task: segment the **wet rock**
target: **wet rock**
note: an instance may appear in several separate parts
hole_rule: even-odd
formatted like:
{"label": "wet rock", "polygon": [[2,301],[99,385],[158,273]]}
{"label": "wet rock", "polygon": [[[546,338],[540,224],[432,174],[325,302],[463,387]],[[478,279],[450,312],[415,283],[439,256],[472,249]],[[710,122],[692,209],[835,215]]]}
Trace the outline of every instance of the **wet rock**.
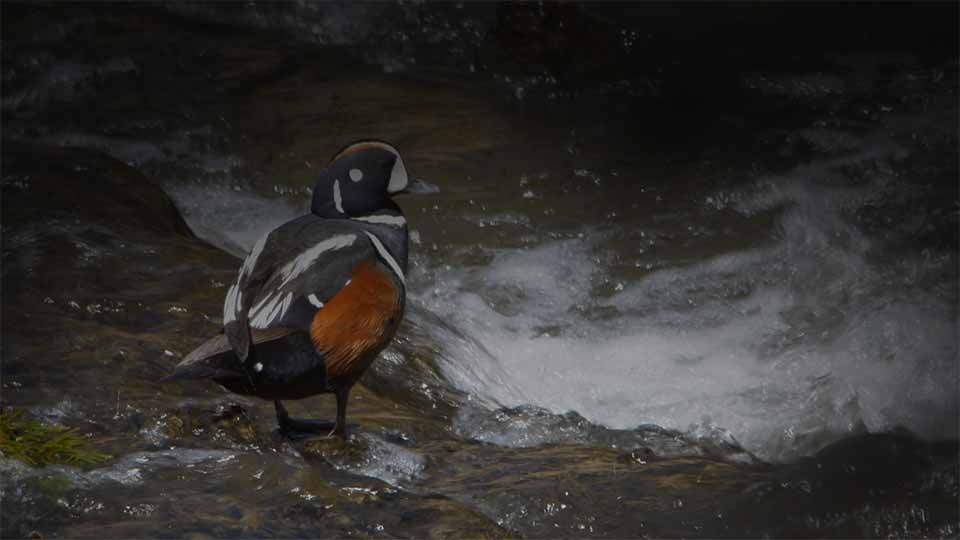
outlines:
{"label": "wet rock", "polygon": [[144,438],[156,445],[203,443],[216,442],[219,446],[238,449],[258,448],[262,446],[268,447],[272,445],[270,432],[259,427],[250,416],[243,405],[227,401],[213,404],[195,403],[183,403],[176,409],[161,414],[140,431]]}
{"label": "wet rock", "polygon": [[214,422],[218,428],[230,432],[238,440],[247,443],[252,443],[259,440],[258,434],[256,428],[248,415],[246,410],[240,405],[232,404],[217,411],[213,418]]}
{"label": "wet rock", "polygon": [[167,438],[171,439],[180,437],[184,432],[185,423],[177,416],[168,416],[163,424],[163,433]]}
{"label": "wet rock", "polygon": [[[804,536],[840,535],[853,537],[879,536],[934,537],[957,530],[957,510],[944,503],[951,497],[956,497],[956,443],[926,443],[906,434],[867,434],[837,442],[810,457],[776,471],[770,479],[751,486],[730,519],[739,519],[760,509],[762,516],[778,515],[776,523],[771,519],[759,519],[750,524],[751,530],[793,531]],[[790,507],[792,512],[781,510]],[[940,481],[924,481],[935,478]]]}
{"label": "wet rock", "polygon": [[192,237],[192,233],[167,195],[152,181],[134,169],[101,154],[82,150],[9,142],[4,144],[5,173],[29,179],[28,187],[21,189],[5,189],[4,207],[8,223],[22,223],[36,220],[38,212],[42,212],[48,224],[56,216],[66,220],[73,219],[89,223],[109,226],[113,230],[91,229],[81,237],[96,245],[108,241],[117,228],[134,233],[144,232]]}
{"label": "wet rock", "polygon": [[352,436],[345,440],[334,436],[319,436],[308,440],[303,446],[303,451],[308,455],[324,458],[343,465],[359,463],[365,459],[369,448],[366,438]]}
{"label": "wet rock", "polygon": [[320,504],[303,501],[299,501],[279,510],[279,519],[283,521],[290,527],[297,529],[309,529],[317,526],[317,524],[327,516],[327,509]]}

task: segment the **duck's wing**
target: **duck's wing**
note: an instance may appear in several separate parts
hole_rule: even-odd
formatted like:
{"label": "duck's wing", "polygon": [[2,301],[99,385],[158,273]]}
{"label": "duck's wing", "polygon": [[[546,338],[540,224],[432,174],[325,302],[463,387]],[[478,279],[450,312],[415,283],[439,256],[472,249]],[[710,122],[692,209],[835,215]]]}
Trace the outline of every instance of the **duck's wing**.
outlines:
{"label": "duck's wing", "polygon": [[276,328],[289,328],[308,331],[316,313],[348,285],[355,270],[364,262],[383,260],[384,253],[375,237],[359,228],[340,222],[306,216],[275,229],[261,240],[248,257],[239,273],[237,281],[228,293],[224,308],[224,334],[242,363],[248,363],[251,330],[268,330]]}

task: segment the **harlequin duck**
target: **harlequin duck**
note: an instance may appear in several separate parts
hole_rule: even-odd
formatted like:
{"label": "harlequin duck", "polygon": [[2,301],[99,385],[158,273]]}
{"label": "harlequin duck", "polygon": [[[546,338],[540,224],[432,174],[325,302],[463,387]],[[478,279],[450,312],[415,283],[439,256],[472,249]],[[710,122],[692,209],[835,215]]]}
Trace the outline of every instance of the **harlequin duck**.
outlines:
{"label": "harlequin duck", "polygon": [[[332,433],[345,438],[345,416],[350,389],[393,337],[404,314],[408,242],[407,223],[402,211],[389,197],[404,192],[422,190],[424,183],[409,178],[402,158],[394,147],[378,140],[351,144],[336,154],[319,176],[312,196],[311,213],[292,220],[267,233],[253,247],[226,296],[223,316],[224,332],[203,343],[178,364],[169,379],[210,378],[232,392],[273,400],[281,432],[292,437],[303,432],[333,429]],[[322,393],[335,393],[338,414],[334,423],[291,419],[280,400],[300,399]]]}

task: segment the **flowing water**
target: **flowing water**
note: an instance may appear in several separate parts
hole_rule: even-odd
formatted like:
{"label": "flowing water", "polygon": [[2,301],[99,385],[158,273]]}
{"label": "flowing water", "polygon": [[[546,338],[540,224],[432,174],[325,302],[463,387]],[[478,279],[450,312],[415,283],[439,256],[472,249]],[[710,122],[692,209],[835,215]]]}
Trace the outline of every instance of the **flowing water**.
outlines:
{"label": "flowing water", "polygon": [[[924,530],[925,515],[956,496],[956,462],[916,482],[939,486],[948,497],[863,518],[861,529],[838,525],[840,507],[809,511],[798,528],[778,528],[742,511],[723,529],[691,509],[688,518],[617,528],[617,506],[631,487],[591,486],[601,507],[571,514],[548,482],[521,496],[472,493],[466,486],[490,481],[436,458],[437,452],[506,468],[514,449],[597,448],[583,463],[620,463],[606,449],[651,452],[661,457],[699,456],[751,467],[786,467],[865,434],[906,433],[920,445],[958,439],[957,56],[881,50],[810,53],[793,68],[747,62],[710,97],[669,98],[670,92],[708,85],[715,74],[680,51],[677,62],[706,72],[678,78],[681,66],[650,73],[543,54],[545,66],[521,72],[489,43],[518,55],[529,43],[511,35],[529,15],[473,5],[311,4],[224,10],[190,4],[149,11],[39,13],[20,6],[12,46],[4,46],[4,142],[103,152],[162,186],[194,235],[223,251],[241,257],[264,231],[307,211],[312,177],[339,145],[364,136],[389,139],[403,151],[411,174],[435,184],[439,191],[400,199],[411,226],[409,309],[398,338],[365,379],[361,418],[387,406],[402,411],[354,437],[355,448],[314,450],[327,465],[320,481],[295,447],[270,438],[270,408],[195,385],[162,392],[152,381],[216,327],[218,304],[237,262],[153,240],[69,224],[3,227],[5,289],[20,303],[25,297],[83,321],[121,345],[136,335],[138,351],[97,352],[103,363],[76,376],[93,388],[109,379],[107,395],[58,381],[52,359],[31,370],[21,355],[43,356],[43,343],[18,336],[4,350],[4,400],[52,423],[87,422],[96,433],[123,433],[104,443],[119,459],[91,471],[51,467],[41,473],[9,460],[3,463],[6,520],[20,531],[50,523],[64,535],[114,534],[163,534],[360,536],[460,534],[589,535],[913,534],[956,535],[956,513]],[[150,283],[116,292],[111,284],[43,290],[35,261],[58,233],[70,239],[91,276],[110,272],[119,284]],[[607,30],[577,20],[586,41],[613,38],[617,57],[640,63],[658,41],[633,18],[610,27],[608,5],[590,12]],[[486,516],[497,525],[445,525],[422,506],[436,492],[470,508],[465,524]],[[36,179],[5,166],[4,193],[30,193]],[[131,386],[97,372],[113,364],[138,381]],[[516,480],[537,466],[515,463],[501,473]],[[376,512],[367,503],[383,499],[401,510]],[[116,358],[128,354],[152,360],[138,368]],[[130,42],[131,27],[162,38]],[[540,11],[540,38],[557,13]],[[5,300],[5,342],[13,333],[9,305]],[[682,516],[683,498],[668,510]]]}

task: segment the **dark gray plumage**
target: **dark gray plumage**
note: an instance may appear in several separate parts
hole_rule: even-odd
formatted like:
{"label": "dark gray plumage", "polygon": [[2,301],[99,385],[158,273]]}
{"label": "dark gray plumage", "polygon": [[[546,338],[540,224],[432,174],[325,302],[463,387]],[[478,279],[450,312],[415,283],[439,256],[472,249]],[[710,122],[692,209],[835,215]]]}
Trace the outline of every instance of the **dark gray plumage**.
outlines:
{"label": "dark gray plumage", "polygon": [[[274,400],[282,431],[308,429],[310,425],[290,419],[279,400],[297,399],[328,391],[337,395],[337,420],[334,431],[344,436],[347,392],[391,338],[403,314],[408,251],[408,230],[402,211],[389,197],[408,188],[405,164],[392,146],[372,140],[351,145],[338,153],[317,179],[310,214],[292,220],[267,233],[251,250],[224,300],[224,331],[199,346],[178,365],[170,379],[211,378],[233,392]],[[351,302],[366,313],[351,322]]]}

